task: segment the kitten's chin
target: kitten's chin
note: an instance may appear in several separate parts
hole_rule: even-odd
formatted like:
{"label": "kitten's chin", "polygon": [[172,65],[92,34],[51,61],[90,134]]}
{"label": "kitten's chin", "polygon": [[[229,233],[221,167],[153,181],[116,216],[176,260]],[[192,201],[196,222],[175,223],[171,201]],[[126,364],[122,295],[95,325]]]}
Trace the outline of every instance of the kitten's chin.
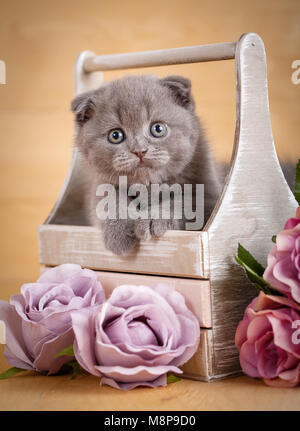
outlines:
{"label": "kitten's chin", "polygon": [[129,180],[128,182],[135,183],[139,183],[143,184],[148,185],[152,183],[161,183],[165,181],[165,169],[161,169],[145,167],[142,166],[137,169]]}
{"label": "kitten's chin", "polygon": [[105,178],[102,175],[102,183],[108,183],[113,185],[118,186],[120,177],[126,177],[128,186],[132,184],[143,184],[148,185],[152,183],[160,183],[164,178],[164,170],[159,171],[159,170],[147,167],[147,166],[140,165],[133,170],[123,170],[115,171]]}
{"label": "kitten's chin", "polygon": [[152,182],[151,168],[148,167],[142,164],[139,164],[135,169],[135,170],[127,174],[128,184],[132,184],[136,183],[143,184],[147,185]]}

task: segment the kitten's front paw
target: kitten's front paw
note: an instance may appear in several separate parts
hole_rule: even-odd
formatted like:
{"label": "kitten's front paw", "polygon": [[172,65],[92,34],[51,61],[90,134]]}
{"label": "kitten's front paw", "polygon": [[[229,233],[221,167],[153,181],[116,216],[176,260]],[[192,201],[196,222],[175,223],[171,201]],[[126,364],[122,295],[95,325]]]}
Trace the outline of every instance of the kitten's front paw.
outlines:
{"label": "kitten's front paw", "polygon": [[121,225],[115,224],[113,226],[105,227],[103,230],[103,235],[104,243],[107,249],[111,251],[117,255],[123,255],[127,254],[134,248],[137,243],[137,239],[134,233],[133,225],[131,224],[126,225],[122,224]]}
{"label": "kitten's front paw", "polygon": [[147,240],[151,238],[151,234],[150,227],[151,220],[137,220],[135,223],[134,230],[136,237],[140,240]]}
{"label": "kitten's front paw", "polygon": [[168,220],[152,219],[154,220],[137,220],[135,223],[134,231],[137,238],[141,240],[147,240],[151,238],[152,237],[161,237],[166,231],[170,229],[170,224]]}
{"label": "kitten's front paw", "polygon": [[151,224],[151,228],[150,228],[152,236],[157,238],[163,236],[166,231],[170,229],[170,221],[168,220],[161,220],[157,219],[159,220],[152,220]]}

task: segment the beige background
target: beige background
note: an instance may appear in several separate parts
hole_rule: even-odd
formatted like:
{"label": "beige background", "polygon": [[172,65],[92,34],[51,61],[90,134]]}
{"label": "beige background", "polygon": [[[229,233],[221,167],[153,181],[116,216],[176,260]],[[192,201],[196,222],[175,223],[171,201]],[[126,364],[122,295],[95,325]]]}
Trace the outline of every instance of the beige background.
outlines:
{"label": "beige background", "polygon": [[[74,1],[64,0],[0,0],[0,59],[5,61],[7,66],[7,85],[0,85],[0,233],[1,237],[0,260],[0,296],[4,299],[17,292],[23,282],[36,280],[39,271],[38,258],[37,225],[45,219],[54,203],[63,181],[71,155],[73,128],[69,107],[73,92],[72,70],[75,57],[81,50],[90,49],[99,54],[108,54],[167,48],[237,40],[243,32],[257,32],[264,40],[267,53],[271,116],[276,147],[281,158],[295,160],[300,156],[299,133],[300,107],[299,103],[300,85],[291,84],[292,61],[300,58],[300,0],[253,0],[249,2],[238,0],[217,1],[187,0],[97,0]],[[139,73],[150,72],[163,76],[169,73],[184,74],[192,79],[198,112],[201,116],[216,155],[220,160],[229,160],[233,141],[235,114],[235,81],[233,60],[195,65],[176,66],[136,71]],[[187,393],[186,401],[200,397],[201,403],[192,407],[213,408],[214,390],[228,392],[227,408],[263,408],[264,402],[267,408],[299,408],[299,392],[270,390],[259,383],[244,378],[229,386],[230,380],[211,385],[206,398],[207,384],[181,382],[167,391]],[[17,393],[22,377],[16,377],[13,382],[2,382],[5,394],[11,394],[1,401],[3,408],[16,408]],[[18,408],[31,408],[35,405],[45,408],[56,404],[36,403],[34,384],[25,378],[23,382],[31,385],[33,395]],[[143,391],[145,407],[158,408],[159,392]],[[124,72],[105,73],[105,81],[120,76]],[[177,408],[173,394],[173,399],[164,408]],[[239,389],[248,396],[246,401],[234,391]],[[58,407],[60,398],[65,396],[60,388],[56,398]],[[111,397],[110,409],[115,401],[120,404],[120,393],[117,398]],[[7,366],[1,356],[1,369]],[[90,407],[97,405],[95,400],[90,402]],[[72,396],[67,407],[72,408]],[[290,401],[283,404],[283,396]]]}

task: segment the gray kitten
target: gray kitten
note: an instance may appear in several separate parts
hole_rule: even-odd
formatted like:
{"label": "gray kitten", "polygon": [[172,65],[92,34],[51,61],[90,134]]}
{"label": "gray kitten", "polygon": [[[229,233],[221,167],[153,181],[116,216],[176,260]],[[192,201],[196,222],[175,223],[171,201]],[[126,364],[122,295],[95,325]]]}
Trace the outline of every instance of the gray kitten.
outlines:
{"label": "gray kitten", "polygon": [[108,183],[118,187],[120,176],[127,176],[128,186],[137,183],[144,184],[149,188],[151,184],[205,184],[204,200],[205,204],[204,217],[206,222],[212,211],[220,191],[220,185],[215,166],[199,120],[195,112],[195,105],[191,92],[191,84],[188,79],[178,76],[171,76],[161,79],[151,75],[128,76],[105,84],[96,90],[79,95],[72,102],[72,110],[75,114],[76,130],[75,142],[84,159],[89,163],[92,182],[87,198],[91,224],[101,227],[106,247],[116,254],[126,254],[142,239],[161,236],[168,229],[185,229],[185,220],[171,219],[124,220],[118,217],[114,220],[107,219],[100,222],[96,214],[96,207],[99,201],[96,191],[98,185]]}

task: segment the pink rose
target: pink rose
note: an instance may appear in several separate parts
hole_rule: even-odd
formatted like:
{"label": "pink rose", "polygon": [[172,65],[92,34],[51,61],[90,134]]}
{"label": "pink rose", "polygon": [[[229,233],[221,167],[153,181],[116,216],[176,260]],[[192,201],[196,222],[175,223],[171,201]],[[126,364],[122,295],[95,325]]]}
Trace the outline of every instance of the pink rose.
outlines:
{"label": "pink rose", "polygon": [[268,264],[263,276],[263,278],[275,288],[282,292],[289,297],[300,303],[300,211],[298,207],[296,217],[288,220],[284,226],[284,230],[279,233],[276,238],[276,244],[274,244],[268,256]]}
{"label": "pink rose", "polygon": [[35,283],[24,284],[21,288],[21,294],[11,296],[10,303],[0,300],[0,320],[5,321],[6,331],[6,344],[4,354],[8,362],[13,366],[24,369],[30,369],[42,372],[47,371],[49,375],[56,373],[64,363],[70,361],[71,357],[63,356],[56,358],[56,354],[73,343],[74,335],[71,323],[70,311],[100,304],[104,301],[105,297],[103,289],[94,272],[87,269],[81,269],[80,265],[65,264],[46,271]]}
{"label": "pink rose", "polygon": [[190,359],[198,348],[200,332],[199,323],[195,316],[186,306],[183,296],[168,286],[160,284],[155,287],[125,285],[115,288],[111,296],[103,306],[92,309],[91,312],[83,309],[71,313],[75,338],[74,347],[75,357],[82,367],[92,374],[101,377],[101,384],[106,384],[119,389],[128,390],[138,386],[147,386],[154,387],[166,385],[166,372],[182,373],[178,367]]}
{"label": "pink rose", "polygon": [[287,386],[292,387],[298,385],[300,381],[300,340],[297,328],[300,326],[300,306],[292,300],[285,297],[266,295],[261,292],[250,304],[245,311],[244,317],[238,326],[235,337],[235,343],[240,352],[240,361],[243,371],[251,377],[262,377],[267,384],[271,386]]}

